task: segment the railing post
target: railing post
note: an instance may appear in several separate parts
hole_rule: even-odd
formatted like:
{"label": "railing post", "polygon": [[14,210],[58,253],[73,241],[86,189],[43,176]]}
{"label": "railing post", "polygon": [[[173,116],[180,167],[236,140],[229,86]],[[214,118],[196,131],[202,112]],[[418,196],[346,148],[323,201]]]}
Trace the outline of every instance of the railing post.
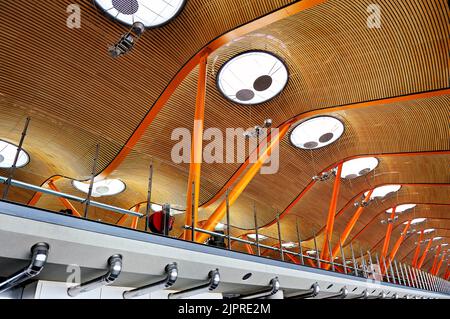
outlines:
{"label": "railing post", "polygon": [[97,167],[97,163],[99,155],[99,150],[100,146],[98,143],[96,146],[95,152],[92,169],[91,175],[89,188],[85,203],[84,217],[88,219],[88,212],[93,189],[94,181],[96,173]]}

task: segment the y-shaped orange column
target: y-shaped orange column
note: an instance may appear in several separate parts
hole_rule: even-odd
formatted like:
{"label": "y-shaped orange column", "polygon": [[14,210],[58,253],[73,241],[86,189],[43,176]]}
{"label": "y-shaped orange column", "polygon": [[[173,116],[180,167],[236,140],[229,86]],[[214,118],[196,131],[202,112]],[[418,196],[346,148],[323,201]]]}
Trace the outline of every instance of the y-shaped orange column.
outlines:
{"label": "y-shaped orange column", "polygon": [[[194,123],[191,150],[189,175],[187,188],[186,201],[185,225],[192,225],[192,217],[194,220],[194,227],[197,227],[200,186],[201,168],[203,149],[203,137],[204,115],[205,108],[206,88],[207,64],[207,54],[202,56],[199,65],[199,72]],[[192,235],[191,230],[185,230],[184,235],[184,240],[190,240]],[[194,191],[192,188],[194,184]]]}
{"label": "y-shaped orange column", "polygon": [[419,257],[420,251],[420,246],[423,239],[424,232],[422,231],[420,231],[419,239],[418,240],[414,255],[412,261],[412,266],[415,267],[416,267],[417,261]]}
{"label": "y-shaped orange column", "polygon": [[394,260],[395,257],[403,241],[406,236],[408,230],[411,224],[411,220],[409,220],[406,225],[401,234],[401,235],[395,244],[389,256],[390,261]]}
{"label": "y-shaped orange column", "polygon": [[416,268],[421,269],[422,266],[424,262],[428,252],[431,246],[433,240],[431,239],[430,239],[417,265],[416,264]]}
{"label": "y-shaped orange column", "polygon": [[329,256],[329,241],[331,244],[332,235],[333,231],[336,212],[337,201],[338,199],[340,187],[341,177],[343,163],[341,162],[338,166],[334,184],[333,189],[332,196],[330,204],[325,232],[324,241],[322,250],[321,255],[321,259],[328,260]]}

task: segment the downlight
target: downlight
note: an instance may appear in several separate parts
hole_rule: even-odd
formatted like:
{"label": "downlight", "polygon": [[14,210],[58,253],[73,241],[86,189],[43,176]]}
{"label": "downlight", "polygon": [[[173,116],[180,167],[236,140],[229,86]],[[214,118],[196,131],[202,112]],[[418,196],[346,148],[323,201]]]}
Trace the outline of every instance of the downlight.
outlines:
{"label": "downlight", "polygon": [[[0,168],[12,168],[14,161],[18,148],[17,146],[8,142],[0,140]],[[22,149],[19,154],[19,156],[16,165],[17,168],[23,167],[29,163],[30,158],[27,152]]]}
{"label": "downlight", "polygon": [[[371,199],[376,198],[382,198],[391,193],[393,193],[399,191],[401,187],[400,185],[387,185],[383,186],[375,188],[371,196]],[[364,196],[367,196],[369,192],[368,191],[364,193]]]}
{"label": "downlight", "polygon": [[[416,218],[411,221],[411,225],[414,225],[419,224],[425,221],[427,219],[425,218]],[[405,225],[409,223],[407,222],[402,223]]]}
{"label": "downlight", "polygon": [[137,22],[141,22],[146,28],[152,28],[164,25],[177,16],[182,10],[187,0],[94,0],[96,5],[115,20],[130,26]]}
{"label": "downlight", "polygon": [[[96,182],[94,182],[92,192],[92,197],[99,197],[117,195],[125,190],[126,186],[121,180],[115,179],[107,179]],[[73,181],[73,186],[81,192],[88,193],[90,184],[85,182]]]}
{"label": "downlight", "polygon": [[282,60],[274,54],[263,51],[250,51],[239,54],[228,61],[220,68],[217,78],[217,86],[221,93],[227,98],[236,103],[249,105],[263,103],[277,96],[285,87],[288,81],[288,71],[286,66]]}
{"label": "downlight", "polygon": [[320,116],[305,121],[297,125],[292,131],[290,137],[291,143],[298,148],[307,149],[317,149],[331,144],[341,137],[344,131],[344,126],[342,122],[334,117],[326,116]]}
{"label": "downlight", "polygon": [[363,158],[358,158],[344,162],[341,175],[345,179],[353,179],[362,176],[366,175],[372,171],[378,166],[379,162],[377,158],[373,157],[365,157]]}
{"label": "downlight", "polygon": [[[402,213],[417,206],[416,204],[404,204],[402,205],[396,206],[396,213]],[[393,212],[393,208],[389,208],[391,209],[386,210],[386,213],[391,213]]]}

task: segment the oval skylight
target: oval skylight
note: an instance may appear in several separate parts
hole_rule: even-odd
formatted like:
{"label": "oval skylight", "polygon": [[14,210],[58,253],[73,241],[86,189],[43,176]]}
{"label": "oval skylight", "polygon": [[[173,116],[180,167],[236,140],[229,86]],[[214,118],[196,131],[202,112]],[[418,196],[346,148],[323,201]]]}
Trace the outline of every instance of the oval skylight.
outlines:
{"label": "oval skylight", "polygon": [[146,28],[148,28],[160,26],[168,22],[179,14],[183,8],[186,0],[95,0],[95,2],[100,8],[114,19],[130,26],[137,22],[143,23]]}
{"label": "oval skylight", "polygon": [[219,71],[217,78],[217,84],[220,91],[227,98],[237,103],[250,105],[262,103],[271,99],[280,93],[286,86],[288,79],[288,71],[286,66],[283,61],[272,53],[261,51],[249,51],[238,55],[226,62]]}
{"label": "oval skylight", "polygon": [[436,237],[435,238],[434,236],[433,241],[440,240],[444,237],[438,236]]}
{"label": "oval skylight", "polygon": [[288,248],[294,248],[298,246],[298,244],[294,242],[285,242],[287,243],[282,243],[282,247],[290,249]]}
{"label": "oval skylight", "polygon": [[[411,221],[411,225],[415,225],[423,222],[427,219],[425,218],[416,218]],[[403,224],[405,225],[409,222],[405,222]]]}
{"label": "oval skylight", "polygon": [[307,250],[306,253],[308,255],[316,255],[316,250]]}
{"label": "oval skylight", "polygon": [[433,228],[428,228],[430,229],[426,229],[422,232],[425,234],[431,233],[435,231],[435,229]]}
{"label": "oval skylight", "polygon": [[[11,168],[13,164],[18,148],[17,146],[8,142],[0,140],[0,168]],[[17,168],[23,167],[28,164],[30,158],[28,154],[22,149],[19,154],[19,156],[16,165]]]}
{"label": "oval skylight", "polygon": [[[401,213],[407,210],[414,208],[417,205],[415,204],[403,204],[396,207],[396,213]],[[392,213],[393,209],[394,208],[389,208],[391,209],[386,210],[386,213]]]}
{"label": "oval skylight", "polygon": [[378,159],[374,157],[364,157],[362,158],[358,158],[347,161],[343,164],[341,176],[346,179],[353,179],[367,174],[374,170],[378,166],[379,162]]}
{"label": "oval skylight", "polygon": [[[384,186],[383,186],[375,188],[371,196],[371,200],[373,198],[381,198],[386,196],[386,195],[390,193],[397,192],[402,187],[399,185],[386,185]],[[364,197],[366,197],[369,192],[370,191],[368,191],[364,193]]]}
{"label": "oval skylight", "polygon": [[[92,192],[92,197],[97,197],[117,195],[125,190],[126,186],[123,182],[117,179],[107,179],[96,182],[94,182]],[[88,193],[90,184],[87,182],[73,181],[73,186],[80,191],[85,192],[83,193]]]}
{"label": "oval skylight", "polygon": [[[258,234],[258,241],[261,241],[267,239],[268,237],[261,234]],[[247,237],[253,240],[257,239],[256,238],[256,234],[248,234]]]}
{"label": "oval skylight", "polygon": [[342,122],[334,117],[326,116],[321,116],[306,120],[295,127],[290,134],[291,143],[298,148],[307,149],[317,149],[328,145],[340,138],[344,131],[344,126]]}

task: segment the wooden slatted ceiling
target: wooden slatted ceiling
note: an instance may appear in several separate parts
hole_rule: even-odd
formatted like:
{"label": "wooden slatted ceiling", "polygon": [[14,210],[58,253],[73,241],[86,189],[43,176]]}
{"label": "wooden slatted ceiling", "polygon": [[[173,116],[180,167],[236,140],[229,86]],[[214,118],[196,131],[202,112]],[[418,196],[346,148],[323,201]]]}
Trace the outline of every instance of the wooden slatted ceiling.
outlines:
{"label": "wooden slatted ceiling", "polygon": [[[270,116],[276,125],[294,115],[313,109],[448,87],[448,28],[445,18],[449,10],[444,1],[429,2],[411,1],[402,3],[381,1],[385,22],[382,29],[370,30],[365,27],[367,1],[330,1],[323,5],[271,25],[236,41],[218,51],[210,58],[206,121],[206,127],[254,126]],[[171,77],[184,61],[217,33],[246,20],[227,9],[220,22],[211,19],[211,28],[191,16],[204,16],[230,5],[215,1],[205,8],[195,1],[189,1],[191,7],[169,26],[146,34],[133,54],[119,62],[108,59],[104,50],[124,29],[98,15],[85,0],[83,4],[85,25],[81,30],[69,31],[56,22],[58,17],[64,20],[65,4],[60,7],[45,3],[35,10],[35,5],[19,3],[15,9],[40,32],[41,43],[34,32],[26,33],[14,27],[11,8],[5,9],[0,32],[17,38],[11,55],[2,50],[1,60],[8,63],[7,75],[1,82],[2,106],[11,109],[18,106],[46,115],[65,125],[81,126],[87,135],[73,142],[74,130],[58,129],[52,142],[63,140],[65,145],[60,145],[42,161],[55,173],[88,171],[93,145],[101,134],[106,138],[106,149],[100,167],[106,165]],[[349,155],[382,150],[407,151],[449,149],[448,127],[445,121],[449,103],[448,96],[356,111],[334,113],[348,125],[346,133],[338,143],[326,149],[313,152],[314,164],[310,152],[293,149],[286,141],[282,146],[282,169],[277,176],[260,176],[248,187],[245,204],[236,203],[236,223],[249,220],[248,203],[254,199],[262,201],[261,206],[269,206],[275,203],[282,209],[318,169]],[[215,87],[215,75],[221,64],[236,53],[253,47],[274,51],[287,61],[291,75],[288,87],[277,99],[257,107],[249,108],[232,104],[221,97]],[[193,110],[196,75],[195,70],[182,84],[138,146],[135,157],[130,156],[130,165],[119,168],[113,175],[124,179],[127,175],[142,178],[127,181],[134,194],[145,194],[147,166],[137,162],[146,154],[166,164],[170,159],[172,128],[183,126],[190,128]],[[203,165],[202,201],[209,199],[239,165]],[[186,166],[180,165],[180,174],[163,173],[165,184],[161,184],[160,202],[184,203],[183,182]],[[32,155],[45,150],[49,140],[45,134],[53,124],[44,122],[40,134],[34,133],[27,142],[37,148]],[[245,2],[250,12],[263,13],[271,10],[262,1]],[[83,153],[83,161],[72,161],[69,155],[62,161],[63,148]],[[118,196],[112,201],[127,206],[130,196]],[[278,196],[261,196],[269,188],[279,189]],[[45,57],[51,48],[52,66],[48,66]],[[64,41],[49,41],[49,29],[53,39],[64,36]],[[268,220],[274,217],[272,212],[260,214]],[[82,41],[88,49],[82,51],[76,49]],[[202,36],[186,40],[194,31]],[[438,169],[431,177],[442,176],[442,170]],[[116,111],[120,105],[126,105],[125,111]],[[2,122],[7,131],[12,132],[12,127]],[[169,192],[176,183],[177,194]],[[309,206],[321,201],[312,199]],[[295,177],[295,183],[285,183]],[[421,119],[419,130],[416,119]],[[250,5],[260,8],[250,10]],[[293,185],[287,191],[285,185]],[[135,83],[146,83],[136,87]]]}

